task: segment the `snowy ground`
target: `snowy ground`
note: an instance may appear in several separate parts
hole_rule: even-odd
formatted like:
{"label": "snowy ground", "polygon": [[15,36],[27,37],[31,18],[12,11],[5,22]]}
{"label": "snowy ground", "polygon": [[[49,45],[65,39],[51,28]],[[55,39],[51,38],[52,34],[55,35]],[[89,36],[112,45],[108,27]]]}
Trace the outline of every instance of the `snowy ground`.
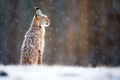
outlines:
{"label": "snowy ground", "polygon": [[[2,66],[1,64],[0,69],[0,80],[120,80],[120,68],[112,68],[104,67],[90,68],[78,67],[60,66]],[[4,73],[4,74],[1,73],[5,72]]]}

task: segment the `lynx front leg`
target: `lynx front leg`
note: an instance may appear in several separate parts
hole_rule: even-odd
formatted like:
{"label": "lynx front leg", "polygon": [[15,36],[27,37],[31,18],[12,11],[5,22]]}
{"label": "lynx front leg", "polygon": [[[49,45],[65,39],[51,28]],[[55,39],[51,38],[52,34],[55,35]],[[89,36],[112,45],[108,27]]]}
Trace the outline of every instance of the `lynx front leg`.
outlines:
{"label": "lynx front leg", "polygon": [[40,50],[38,50],[38,64],[42,64],[42,55]]}

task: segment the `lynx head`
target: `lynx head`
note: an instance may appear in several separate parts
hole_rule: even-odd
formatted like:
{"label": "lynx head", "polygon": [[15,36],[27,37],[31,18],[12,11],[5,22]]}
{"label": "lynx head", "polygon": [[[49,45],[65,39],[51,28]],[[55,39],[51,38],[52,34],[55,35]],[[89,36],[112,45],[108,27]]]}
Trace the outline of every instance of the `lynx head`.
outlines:
{"label": "lynx head", "polygon": [[41,10],[39,8],[35,7],[34,7],[36,11],[35,16],[38,26],[47,27],[50,25],[50,19],[48,19],[48,17],[46,15],[42,14]]}

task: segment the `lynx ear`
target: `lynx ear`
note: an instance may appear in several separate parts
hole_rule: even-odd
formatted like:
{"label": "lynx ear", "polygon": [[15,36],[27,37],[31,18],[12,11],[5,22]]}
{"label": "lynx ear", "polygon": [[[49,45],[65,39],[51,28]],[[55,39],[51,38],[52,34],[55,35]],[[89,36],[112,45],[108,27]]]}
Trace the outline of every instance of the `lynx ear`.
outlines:
{"label": "lynx ear", "polygon": [[40,9],[41,8],[35,7],[33,8],[37,11],[36,12],[35,14],[38,19],[40,17],[42,13]]}

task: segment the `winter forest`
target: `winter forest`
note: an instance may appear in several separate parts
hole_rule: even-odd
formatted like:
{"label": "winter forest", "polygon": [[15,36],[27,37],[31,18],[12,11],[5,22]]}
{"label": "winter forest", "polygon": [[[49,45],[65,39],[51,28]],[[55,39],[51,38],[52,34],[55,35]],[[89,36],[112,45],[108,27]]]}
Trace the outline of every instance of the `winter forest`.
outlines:
{"label": "winter forest", "polygon": [[102,0],[98,1],[94,0],[90,1],[91,0],[68,0],[70,1],[64,0],[3,0],[1,1],[0,2],[0,52],[0,63],[3,64],[19,64],[20,50],[22,43],[24,39],[25,32],[27,31],[30,26],[34,13],[35,13],[34,6],[39,6],[42,11],[45,14],[51,19],[51,23],[49,27],[46,30],[45,42],[45,46],[43,58],[43,63],[46,64],[50,64],[71,65],[86,66],[90,65],[95,66],[99,65],[114,66],[119,66],[120,64],[120,38],[119,34],[120,30],[120,1],[118,0]]}
{"label": "winter forest", "polygon": [[[30,25],[35,12],[34,7],[36,6],[40,8],[42,12],[48,16],[51,21],[51,22],[50,26],[46,28],[45,40],[45,44],[43,56],[43,65],[60,65],[72,66],[93,67],[105,66],[110,67],[119,67],[120,65],[120,0],[1,0],[0,3],[0,64],[5,65],[19,65],[21,47],[24,39],[24,36]],[[115,79],[115,80],[119,80],[120,76],[119,75],[119,79]],[[100,79],[103,80],[105,79]]]}

